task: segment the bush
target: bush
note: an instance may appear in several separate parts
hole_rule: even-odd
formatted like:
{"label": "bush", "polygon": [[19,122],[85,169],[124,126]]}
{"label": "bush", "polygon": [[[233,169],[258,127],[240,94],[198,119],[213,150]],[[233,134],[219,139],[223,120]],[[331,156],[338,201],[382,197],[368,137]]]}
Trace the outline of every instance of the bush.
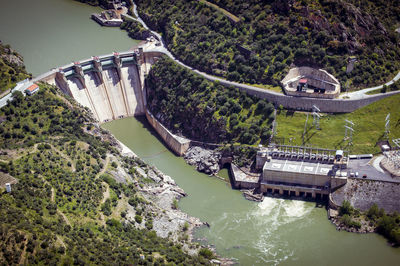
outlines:
{"label": "bush", "polygon": [[206,248],[202,248],[201,250],[200,248],[199,255],[208,259],[212,259],[214,256],[213,252],[210,249]]}
{"label": "bush", "polygon": [[342,216],[341,221],[344,225],[348,227],[352,227],[358,229],[360,229],[362,224],[357,221],[352,220],[350,216],[347,214],[346,214]]}
{"label": "bush", "polygon": [[351,206],[349,201],[345,200],[344,200],[341,207],[339,209],[339,215],[342,216],[347,214],[350,215],[352,214],[354,210],[352,206]]}
{"label": "bush", "polygon": [[135,221],[140,224],[142,223],[142,217],[139,215],[135,215]]}
{"label": "bush", "polygon": [[371,219],[371,220],[375,220],[379,218],[380,216],[381,218],[381,214],[377,205],[377,204],[374,203],[367,212],[367,217]]}

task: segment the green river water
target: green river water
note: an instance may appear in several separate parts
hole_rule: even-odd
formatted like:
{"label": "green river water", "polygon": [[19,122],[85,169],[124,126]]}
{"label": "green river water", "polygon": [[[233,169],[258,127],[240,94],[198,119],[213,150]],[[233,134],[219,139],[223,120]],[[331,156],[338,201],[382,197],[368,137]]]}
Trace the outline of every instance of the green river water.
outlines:
{"label": "green river water", "polygon": [[[232,190],[228,184],[218,179],[197,172],[182,159],[172,154],[157,137],[156,133],[141,119],[127,118],[102,125],[141,157],[175,179],[178,185],[190,195],[179,202],[180,209],[209,223],[211,228],[202,228],[196,231],[195,238],[208,240],[202,243],[214,245],[220,255],[237,259],[241,265],[400,265],[400,249],[391,248],[381,236],[374,234],[361,235],[337,231],[327,218],[327,211],[312,202],[267,198],[261,203],[250,202],[244,199],[239,191]],[[91,13],[99,11],[99,9],[69,0],[0,0],[0,40],[10,45],[23,55],[28,71],[36,75],[47,71],[51,68],[67,64],[74,60],[84,59],[92,56],[127,50],[137,43],[127,37],[126,33],[118,29],[104,28],[89,19]],[[225,170],[220,175],[228,175]]]}

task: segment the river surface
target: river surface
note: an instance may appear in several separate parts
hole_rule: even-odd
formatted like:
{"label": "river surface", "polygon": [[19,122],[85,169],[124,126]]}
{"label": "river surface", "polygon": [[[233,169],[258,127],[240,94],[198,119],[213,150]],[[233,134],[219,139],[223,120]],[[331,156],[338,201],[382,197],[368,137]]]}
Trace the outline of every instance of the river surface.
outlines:
{"label": "river surface", "polygon": [[[326,209],[313,202],[267,198],[261,203],[251,202],[244,199],[239,191],[232,190],[228,184],[218,179],[196,172],[194,168],[186,164],[183,158],[177,157],[168,150],[159,139],[156,134],[143,119],[127,118],[106,123],[102,126],[109,130],[121,141],[147,162],[154,165],[162,171],[175,179],[178,185],[184,189],[189,196],[179,202],[180,209],[209,223],[211,228],[204,227],[196,231],[195,237],[199,239],[208,239],[202,243],[215,245],[218,253],[223,256],[236,258],[243,265],[358,265],[400,265],[400,250],[388,246],[384,238],[376,234],[357,234],[337,231],[327,218],[327,213]],[[225,170],[221,175],[227,175]]]}
{"label": "river surface", "polygon": [[[384,238],[375,234],[362,235],[336,231],[327,218],[326,209],[312,202],[267,198],[261,203],[250,202],[244,199],[239,191],[232,190],[228,184],[218,179],[197,172],[182,159],[172,154],[157,137],[156,133],[141,119],[127,118],[104,124],[104,128],[108,129],[120,140],[146,161],[172,177],[190,195],[180,200],[179,205],[182,210],[209,223],[211,228],[202,228],[196,231],[195,238],[208,240],[202,243],[214,245],[220,255],[237,259],[241,265],[399,265],[400,259],[400,250],[388,246]],[[118,29],[101,27],[89,18],[90,14],[100,9],[69,0],[0,0],[0,40],[11,45],[23,56],[28,71],[36,75],[47,71],[51,68],[67,64],[74,60],[84,59],[92,56],[127,50],[138,42],[127,38],[126,33]],[[226,177],[227,170],[219,174]]]}

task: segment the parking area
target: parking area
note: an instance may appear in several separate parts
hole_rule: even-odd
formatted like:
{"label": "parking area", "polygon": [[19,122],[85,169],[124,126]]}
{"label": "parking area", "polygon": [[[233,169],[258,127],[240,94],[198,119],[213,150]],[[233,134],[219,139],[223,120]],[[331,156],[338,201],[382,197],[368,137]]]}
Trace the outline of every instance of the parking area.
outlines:
{"label": "parking area", "polygon": [[398,182],[400,183],[399,179],[392,178],[390,174],[384,171],[382,172],[374,167],[371,162],[373,160],[369,159],[353,159],[349,161],[348,167],[345,171],[349,172],[348,173],[348,177],[355,178],[365,179],[370,180],[389,181],[394,182]]}

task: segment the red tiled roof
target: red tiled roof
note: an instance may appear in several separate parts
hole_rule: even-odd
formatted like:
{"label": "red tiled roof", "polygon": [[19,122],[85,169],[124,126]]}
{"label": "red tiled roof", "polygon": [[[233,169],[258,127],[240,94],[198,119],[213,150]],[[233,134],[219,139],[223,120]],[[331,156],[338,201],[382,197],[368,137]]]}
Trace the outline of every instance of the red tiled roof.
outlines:
{"label": "red tiled roof", "polygon": [[307,83],[308,80],[305,78],[303,78],[299,80],[299,83]]}
{"label": "red tiled roof", "polygon": [[32,85],[25,90],[27,90],[31,92],[32,92],[39,87],[37,86],[39,85],[34,84]]}

